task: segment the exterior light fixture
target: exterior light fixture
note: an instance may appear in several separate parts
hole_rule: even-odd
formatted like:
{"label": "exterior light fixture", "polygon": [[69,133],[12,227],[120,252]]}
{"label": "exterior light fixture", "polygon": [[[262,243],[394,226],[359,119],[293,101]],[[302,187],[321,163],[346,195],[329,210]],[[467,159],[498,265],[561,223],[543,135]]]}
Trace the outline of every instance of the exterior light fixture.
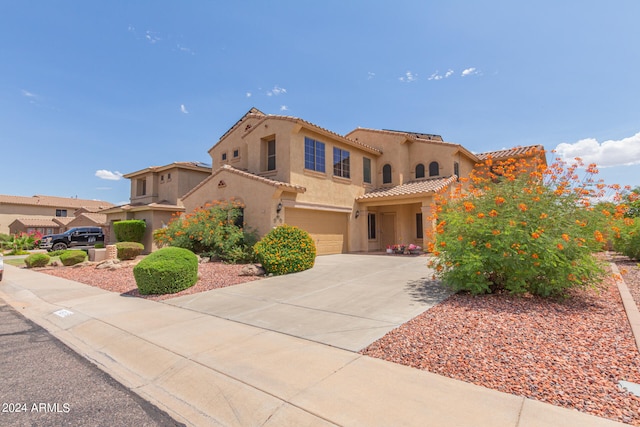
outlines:
{"label": "exterior light fixture", "polygon": [[281,202],[279,202],[276,209],[277,213],[280,213],[282,210],[283,206]]}

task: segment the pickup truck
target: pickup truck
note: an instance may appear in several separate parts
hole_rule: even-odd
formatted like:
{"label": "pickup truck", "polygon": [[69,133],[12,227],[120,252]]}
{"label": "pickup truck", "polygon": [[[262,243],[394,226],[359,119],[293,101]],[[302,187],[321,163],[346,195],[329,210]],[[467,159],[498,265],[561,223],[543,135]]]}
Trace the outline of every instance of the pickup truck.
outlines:
{"label": "pickup truck", "polygon": [[39,247],[48,251],[57,250],[62,250],[74,247],[92,247],[99,243],[104,244],[104,235],[103,230],[99,227],[76,227],[68,230],[63,233],[59,234],[46,235],[42,237]]}

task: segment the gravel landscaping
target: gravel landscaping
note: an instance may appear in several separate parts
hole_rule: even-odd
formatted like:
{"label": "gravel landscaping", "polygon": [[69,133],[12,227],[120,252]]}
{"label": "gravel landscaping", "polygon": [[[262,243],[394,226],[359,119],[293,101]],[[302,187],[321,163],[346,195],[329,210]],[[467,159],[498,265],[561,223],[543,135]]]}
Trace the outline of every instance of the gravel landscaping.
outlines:
{"label": "gravel landscaping", "polygon": [[[520,297],[501,294],[478,296],[460,293],[455,295],[399,327],[365,349],[360,353],[513,394],[635,425],[640,425],[640,399],[617,386],[620,380],[640,383],[640,357],[614,279],[609,278],[596,289],[571,291],[571,298],[563,300],[548,300],[530,296]],[[46,269],[41,272],[74,280],[111,291],[138,296],[131,266],[115,270],[98,270],[91,266]],[[260,279],[252,276],[238,276],[243,266],[218,263],[200,264],[200,278],[196,285],[177,294],[160,296],[141,296],[155,301]],[[640,307],[640,270],[638,263],[616,256],[611,259],[618,267],[636,302]]]}

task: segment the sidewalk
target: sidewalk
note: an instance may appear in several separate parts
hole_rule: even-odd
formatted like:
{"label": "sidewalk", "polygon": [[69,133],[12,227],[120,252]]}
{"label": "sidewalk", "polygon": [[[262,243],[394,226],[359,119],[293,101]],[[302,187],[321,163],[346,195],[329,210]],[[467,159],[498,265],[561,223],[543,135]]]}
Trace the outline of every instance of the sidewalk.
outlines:
{"label": "sidewalk", "polygon": [[86,285],[6,265],[5,279],[0,283],[0,297],[21,313],[40,325],[130,389],[186,425],[207,426],[310,426],[333,425],[356,426],[528,426],[605,426],[624,425],[593,416],[481,387],[314,342],[170,305],[108,292]]}

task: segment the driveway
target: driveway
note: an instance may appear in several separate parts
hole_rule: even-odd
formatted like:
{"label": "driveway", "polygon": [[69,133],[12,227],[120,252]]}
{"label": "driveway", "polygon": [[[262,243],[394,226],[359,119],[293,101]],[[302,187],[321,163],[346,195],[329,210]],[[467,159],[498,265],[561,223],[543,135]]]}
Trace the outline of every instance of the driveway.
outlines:
{"label": "driveway", "polygon": [[427,257],[341,254],[316,257],[316,264],[312,269],[289,275],[272,277],[239,285],[176,298],[165,301],[169,304],[274,331],[326,344],[351,351],[359,351],[397,327],[448,297],[452,293],[430,279],[433,273],[427,266]]}

